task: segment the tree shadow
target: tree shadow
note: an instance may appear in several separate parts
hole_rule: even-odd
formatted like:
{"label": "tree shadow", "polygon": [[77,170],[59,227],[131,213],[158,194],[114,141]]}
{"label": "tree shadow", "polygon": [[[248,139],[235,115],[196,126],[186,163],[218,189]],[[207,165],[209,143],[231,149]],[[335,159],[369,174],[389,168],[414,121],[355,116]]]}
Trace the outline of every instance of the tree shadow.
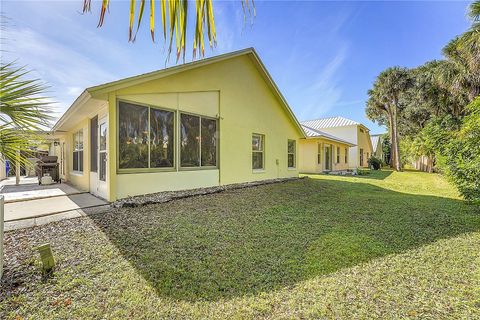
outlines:
{"label": "tree shadow", "polygon": [[392,174],[393,171],[388,169],[377,170],[363,169],[362,174],[354,175],[347,175],[331,174],[333,173],[327,174],[303,174],[306,176],[326,176],[324,175],[333,176],[339,176],[347,178],[355,178],[366,179],[383,180],[385,179]]}
{"label": "tree shadow", "polygon": [[163,204],[113,210],[105,214],[91,216],[92,220],[99,226],[123,255],[154,288],[159,296],[188,301],[213,301],[274,290],[293,285],[301,281],[384,256],[424,245],[442,238],[448,238],[464,233],[480,230],[480,213],[478,208],[459,200],[430,196],[413,195],[396,192],[368,184],[328,180],[303,179],[293,181],[178,200]]}

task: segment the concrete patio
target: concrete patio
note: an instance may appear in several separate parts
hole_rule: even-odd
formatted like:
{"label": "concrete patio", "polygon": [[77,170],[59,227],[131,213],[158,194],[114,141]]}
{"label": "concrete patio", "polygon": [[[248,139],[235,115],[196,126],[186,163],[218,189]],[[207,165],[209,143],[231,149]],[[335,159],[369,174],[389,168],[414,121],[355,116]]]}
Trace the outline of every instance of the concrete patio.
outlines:
{"label": "concrete patio", "polygon": [[5,230],[9,230],[34,226],[60,220],[83,216],[85,215],[87,211],[97,210],[102,207],[104,208],[108,206],[108,202],[102,199],[98,198],[87,192],[79,190],[72,186],[66,183],[47,185],[39,185],[36,177],[22,177],[19,185],[15,185],[15,177],[0,181],[0,192],[5,198],[4,218],[5,224]]}

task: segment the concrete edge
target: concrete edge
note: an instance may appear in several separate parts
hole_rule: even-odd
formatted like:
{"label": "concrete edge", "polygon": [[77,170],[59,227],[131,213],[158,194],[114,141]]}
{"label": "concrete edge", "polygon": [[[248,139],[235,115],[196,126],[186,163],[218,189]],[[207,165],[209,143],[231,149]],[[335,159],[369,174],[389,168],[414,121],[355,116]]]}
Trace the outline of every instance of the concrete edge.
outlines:
{"label": "concrete edge", "polygon": [[[84,191],[81,191],[77,192],[65,194],[53,195],[50,196],[34,197],[25,198],[13,200],[7,200],[6,199],[5,204],[9,203],[13,203],[27,201],[37,200],[53,198],[58,197],[76,195],[81,194],[88,193],[90,192]],[[2,194],[5,195],[5,194],[6,193]]]}
{"label": "concrete edge", "polygon": [[84,217],[90,215],[82,210],[84,209],[97,208],[102,207],[106,207],[110,208],[110,204],[105,204],[103,205],[98,205],[75,209],[67,210],[64,211],[36,217],[13,220],[4,222],[4,231],[7,232],[16,230],[21,229],[30,228],[43,225],[50,223],[64,220],[77,218]]}

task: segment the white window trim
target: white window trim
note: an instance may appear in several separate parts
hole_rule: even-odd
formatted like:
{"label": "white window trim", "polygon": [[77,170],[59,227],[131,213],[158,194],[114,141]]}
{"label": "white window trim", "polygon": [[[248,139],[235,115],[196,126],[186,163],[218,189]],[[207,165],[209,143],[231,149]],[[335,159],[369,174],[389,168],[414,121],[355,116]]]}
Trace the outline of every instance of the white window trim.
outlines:
{"label": "white window trim", "polygon": [[[82,152],[83,153],[82,156],[84,155],[84,132],[83,128],[80,129],[74,132],[73,137],[72,165],[72,171],[70,172],[72,175],[76,175],[79,176],[83,175],[84,169],[83,167],[82,170],[74,170],[73,165],[73,159],[76,153]],[[82,133],[82,149],[76,149],[77,141],[77,135],[78,137],[81,131]],[[78,161],[79,159],[77,160],[77,164],[81,163]],[[84,167],[85,164],[86,163],[82,162]]]}
{"label": "white window trim", "polygon": [[252,133],[251,139],[253,136],[257,136],[261,138],[261,142],[262,150],[253,150],[253,147],[252,150],[252,160],[253,158],[253,154],[256,153],[262,153],[262,168],[253,168],[253,162],[252,165],[252,169],[253,173],[264,173],[265,171],[265,135],[257,133]]}
{"label": "white window trim", "polygon": [[[296,169],[297,162],[296,155],[297,148],[296,147],[296,140],[294,139],[288,139],[287,142],[287,169],[294,170]],[[293,154],[294,164],[292,167],[288,165],[288,156],[291,154]],[[291,142],[295,143],[294,144],[294,151],[293,153],[289,152],[288,148],[288,144]]]}

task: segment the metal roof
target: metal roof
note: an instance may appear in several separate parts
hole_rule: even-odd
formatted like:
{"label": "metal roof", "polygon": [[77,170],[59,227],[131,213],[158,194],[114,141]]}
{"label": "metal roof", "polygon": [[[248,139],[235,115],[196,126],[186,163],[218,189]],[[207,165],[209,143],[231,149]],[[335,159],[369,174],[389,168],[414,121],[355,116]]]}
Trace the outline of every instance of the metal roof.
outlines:
{"label": "metal roof", "polygon": [[375,136],[371,136],[371,142],[374,153],[377,148],[377,146],[379,142],[381,136],[379,135],[373,135]]}
{"label": "metal roof", "polygon": [[338,116],[338,117],[323,118],[301,122],[302,125],[305,125],[311,128],[316,129],[338,127],[356,125],[361,125],[361,123],[342,117]]}
{"label": "metal roof", "polygon": [[338,142],[349,145],[350,146],[354,146],[356,145],[352,143],[342,139],[335,136],[307,126],[302,124],[302,127],[304,131],[307,138],[322,138],[333,141]]}

